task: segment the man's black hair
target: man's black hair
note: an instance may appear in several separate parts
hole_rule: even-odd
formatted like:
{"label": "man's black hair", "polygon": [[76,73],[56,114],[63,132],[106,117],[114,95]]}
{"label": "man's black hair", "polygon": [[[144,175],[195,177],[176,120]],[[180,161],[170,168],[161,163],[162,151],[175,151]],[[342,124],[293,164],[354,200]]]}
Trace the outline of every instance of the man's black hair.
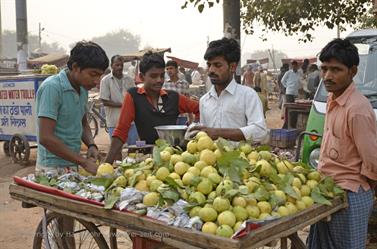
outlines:
{"label": "man's black hair", "polygon": [[170,60],[166,63],[166,67],[171,66],[172,66],[176,68],[178,68],[178,65],[176,61]]}
{"label": "man's black hair", "polygon": [[111,57],[111,64],[112,66],[115,62],[116,61],[119,59],[123,61],[124,61],[122,56],[120,55],[115,55]]}
{"label": "man's black hair", "polygon": [[321,51],[319,57],[320,61],[323,62],[327,62],[331,60],[332,59],[334,59],[343,64],[349,68],[353,66],[358,66],[359,64],[359,59],[358,50],[356,46],[352,44],[349,40],[337,38],[328,43]]}
{"label": "man's black hair", "polygon": [[218,56],[223,56],[228,63],[228,64],[233,63],[233,62],[238,63],[240,59],[240,47],[238,43],[235,39],[221,38],[223,39],[212,41],[210,42],[204,56],[204,60],[208,60]]}
{"label": "man's black hair", "polygon": [[81,41],[74,46],[70,52],[70,56],[67,65],[70,70],[72,70],[72,66],[75,62],[81,70],[88,68],[92,68],[99,69],[104,71],[108,68],[109,64],[109,60],[104,50],[97,44],[93,42]]}
{"label": "man's black hair", "polygon": [[257,86],[253,88],[255,89],[254,90],[257,92],[261,92],[261,88]]}
{"label": "man's black hair", "polygon": [[291,63],[291,65],[298,65],[298,62],[295,60],[294,59]]}
{"label": "man's black hair", "polygon": [[145,75],[147,71],[148,71],[153,68],[165,68],[165,62],[162,56],[158,53],[154,53],[150,51],[146,53],[145,53],[140,62],[139,67],[141,73]]}

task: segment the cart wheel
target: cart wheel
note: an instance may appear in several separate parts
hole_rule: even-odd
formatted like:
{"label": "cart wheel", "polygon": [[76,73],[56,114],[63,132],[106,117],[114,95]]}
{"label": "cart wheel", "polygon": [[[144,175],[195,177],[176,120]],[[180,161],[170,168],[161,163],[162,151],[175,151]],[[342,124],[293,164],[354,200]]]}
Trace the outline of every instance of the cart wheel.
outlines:
{"label": "cart wheel", "polygon": [[93,138],[93,139],[98,135],[99,129],[98,123],[97,119],[92,115],[94,114],[88,113],[87,114],[87,120],[90,127]]}
{"label": "cart wheel", "polygon": [[[71,217],[52,212],[46,213],[46,230],[48,241],[50,248],[78,248],[83,249],[90,248],[109,249],[109,248],[102,234],[98,229],[97,226],[92,223],[77,219],[71,218],[73,221],[73,227],[72,231],[64,231],[62,225],[62,219],[66,220]],[[43,218],[39,224],[36,231],[33,242],[33,249],[37,249],[46,248],[46,244],[45,237],[43,233]]]}
{"label": "cart wheel", "polygon": [[3,146],[3,150],[5,155],[9,157],[10,156],[9,147],[9,141],[4,141]]}
{"label": "cart wheel", "polygon": [[27,140],[25,136],[18,134],[14,134],[11,138],[9,142],[9,153],[14,163],[27,164],[29,160],[30,152],[29,142]]}

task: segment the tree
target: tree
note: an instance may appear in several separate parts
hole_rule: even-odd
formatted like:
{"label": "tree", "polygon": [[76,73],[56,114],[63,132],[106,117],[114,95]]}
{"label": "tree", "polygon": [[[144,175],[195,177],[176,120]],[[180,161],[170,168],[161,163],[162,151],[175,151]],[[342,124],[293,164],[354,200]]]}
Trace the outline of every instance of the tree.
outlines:
{"label": "tree", "polygon": [[97,37],[93,37],[91,41],[99,44],[106,52],[109,57],[118,54],[123,55],[127,53],[134,52],[139,50],[140,42],[140,37],[137,35],[135,35],[128,31],[123,29],[119,29],[121,30],[110,32],[102,36]]}
{"label": "tree", "polygon": [[[16,58],[17,51],[16,40],[16,31],[6,30],[4,30],[2,36],[2,46],[3,50],[1,56],[7,58]],[[53,43],[48,43],[44,42],[40,45],[42,46],[41,51],[46,53],[57,52],[66,52],[64,48],[62,48],[59,44],[55,42]],[[28,38],[29,48],[29,52],[31,52],[39,48],[39,43],[38,36],[36,35],[31,35],[29,34]]]}
{"label": "tree", "polygon": [[[359,29],[376,28],[377,28],[377,15],[376,17],[373,13],[373,7],[371,7],[365,14],[361,16],[359,20],[359,25],[356,27]],[[377,6],[376,7],[377,9]]]}
{"label": "tree", "polygon": [[[254,26],[256,22],[262,24],[264,32],[269,31],[274,31],[283,32],[286,36],[301,33],[300,41],[310,41],[314,38],[311,33],[317,26],[325,26],[331,29],[339,25],[342,30],[342,25],[350,25],[355,27],[358,21],[372,4],[372,0],[291,0],[287,1],[283,0],[241,0],[241,19],[243,23],[245,32],[251,35],[254,31]],[[201,12],[207,7],[212,7],[215,3],[219,3],[219,0],[186,0],[182,8],[186,8],[189,5],[194,5]]]}

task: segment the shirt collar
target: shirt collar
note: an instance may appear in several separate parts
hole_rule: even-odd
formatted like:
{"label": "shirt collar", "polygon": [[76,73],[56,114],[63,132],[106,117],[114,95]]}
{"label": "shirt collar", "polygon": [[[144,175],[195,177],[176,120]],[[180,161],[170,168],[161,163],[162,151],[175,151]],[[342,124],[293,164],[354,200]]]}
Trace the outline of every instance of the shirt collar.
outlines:
{"label": "shirt collar", "polygon": [[[146,92],[144,87],[141,87],[137,89],[137,93],[140,94],[145,94],[146,96]],[[160,96],[168,95],[168,92],[163,89],[161,89],[160,92]]]}
{"label": "shirt collar", "polygon": [[354,84],[352,82],[343,93],[338,97],[334,100],[333,99],[334,96],[333,93],[329,93],[328,97],[329,97],[330,102],[331,102],[335,101],[338,105],[343,106],[345,105],[349,97],[355,90],[356,89]]}
{"label": "shirt collar", "polygon": [[63,90],[64,91],[75,91],[70,82],[67,75],[67,71],[65,70],[61,70],[58,76],[59,76],[60,80]]}
{"label": "shirt collar", "polygon": [[[225,91],[226,91],[232,95],[234,95],[236,90],[237,86],[238,83],[236,82],[234,78],[232,80],[224,90]],[[216,97],[218,96],[214,85],[213,84],[209,92],[211,96]]]}

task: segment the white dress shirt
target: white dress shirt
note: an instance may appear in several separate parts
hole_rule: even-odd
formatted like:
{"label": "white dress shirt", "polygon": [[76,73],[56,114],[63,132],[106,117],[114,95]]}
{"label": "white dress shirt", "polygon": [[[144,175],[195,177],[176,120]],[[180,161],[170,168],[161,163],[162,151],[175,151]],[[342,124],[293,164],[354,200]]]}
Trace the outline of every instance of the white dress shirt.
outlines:
{"label": "white dress shirt", "polygon": [[242,132],[246,140],[251,140],[254,142],[259,142],[265,139],[267,132],[266,125],[264,117],[262,104],[256,92],[252,88],[238,84],[237,84],[234,78],[227,87],[223,90],[219,96],[217,95],[214,85],[200,100],[200,123],[208,127],[215,128],[239,128]]}

